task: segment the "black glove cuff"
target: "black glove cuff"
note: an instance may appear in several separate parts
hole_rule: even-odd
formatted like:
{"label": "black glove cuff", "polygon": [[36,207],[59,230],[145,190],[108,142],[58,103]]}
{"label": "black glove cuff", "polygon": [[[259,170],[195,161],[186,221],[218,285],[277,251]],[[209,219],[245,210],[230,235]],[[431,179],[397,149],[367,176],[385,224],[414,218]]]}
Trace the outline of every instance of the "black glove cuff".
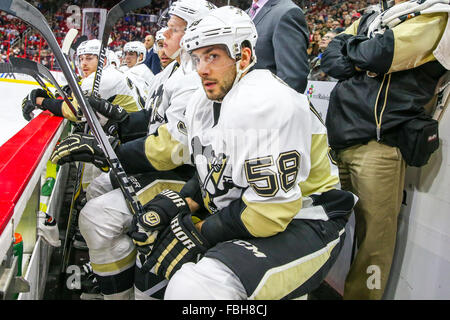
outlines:
{"label": "black glove cuff", "polygon": [[44,99],[41,106],[37,106],[41,109],[44,110],[48,110],[52,113],[57,116],[63,117],[62,110],[62,105],[64,101],[62,100],[53,99],[49,98],[45,98],[47,99]]}

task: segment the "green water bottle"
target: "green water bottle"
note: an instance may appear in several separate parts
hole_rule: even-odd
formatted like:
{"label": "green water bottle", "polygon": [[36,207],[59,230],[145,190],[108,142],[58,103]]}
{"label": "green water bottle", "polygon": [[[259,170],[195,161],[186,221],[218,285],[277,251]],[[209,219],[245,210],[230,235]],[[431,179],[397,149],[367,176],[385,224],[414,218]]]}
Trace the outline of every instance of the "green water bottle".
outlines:
{"label": "green water bottle", "polygon": [[39,210],[45,213],[47,213],[47,208],[50,196],[51,196],[52,191],[55,184],[55,178],[51,177],[47,177],[41,189],[40,198],[40,206]]}

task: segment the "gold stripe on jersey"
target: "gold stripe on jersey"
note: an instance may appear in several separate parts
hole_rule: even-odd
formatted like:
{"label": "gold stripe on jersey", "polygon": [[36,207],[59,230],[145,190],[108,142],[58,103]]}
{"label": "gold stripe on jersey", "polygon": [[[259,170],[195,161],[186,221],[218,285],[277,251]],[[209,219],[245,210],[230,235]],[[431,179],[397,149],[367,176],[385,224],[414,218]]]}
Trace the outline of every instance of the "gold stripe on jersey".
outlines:
{"label": "gold stripe on jersey", "polygon": [[[174,169],[182,164],[183,155],[189,155],[188,148],[172,137],[167,128],[166,124],[159,126],[157,135],[150,135],[145,142],[145,153],[150,164],[158,171],[166,171]],[[176,160],[179,163],[175,163]]]}
{"label": "gold stripe on jersey", "polygon": [[319,194],[335,188],[339,185],[340,180],[338,175],[333,175],[331,167],[331,160],[329,156],[329,148],[327,139],[327,135],[325,133],[321,134],[313,134],[311,140],[311,150],[310,154],[312,166],[310,170],[310,174],[306,180],[299,183],[300,188],[303,196],[308,196],[312,194]]}
{"label": "gold stripe on jersey", "polygon": [[114,99],[111,103],[115,105],[119,105],[121,107],[129,113],[135,112],[141,110],[141,109],[138,105],[133,97],[127,95],[117,94]]}
{"label": "gold stripe on jersey", "polygon": [[[249,299],[260,300],[279,300],[301,286],[305,283],[322,268],[329,259],[333,250],[340,241],[340,237],[325,245],[323,248],[299,259],[291,262],[285,265],[268,270],[255,290]],[[339,237],[346,231],[343,228],[339,233]]]}
{"label": "gold stripe on jersey", "polygon": [[392,29],[394,36],[394,55],[392,63],[388,73],[410,69],[418,67],[428,62],[435,61],[436,59],[433,54],[444,32],[448,20],[447,13],[437,13],[421,15],[406,21],[398,25]]}
{"label": "gold stripe on jersey", "polygon": [[159,179],[154,181],[137,192],[137,196],[139,201],[144,205],[154,198],[158,194],[164,190],[168,189],[175,191],[180,192],[182,188],[185,184],[185,182],[172,180],[165,180]]}
{"label": "gold stripe on jersey", "polygon": [[243,195],[242,199],[246,206],[241,214],[241,220],[248,231],[255,237],[269,237],[285,230],[287,226],[295,215],[299,212],[302,206],[302,199],[282,203],[252,202],[247,201]]}
{"label": "gold stripe on jersey", "polygon": [[137,252],[135,248],[131,253],[124,258],[110,263],[102,264],[98,264],[91,262],[91,265],[96,274],[100,275],[101,276],[108,276],[117,274],[127,269],[133,265],[134,264],[135,264]]}

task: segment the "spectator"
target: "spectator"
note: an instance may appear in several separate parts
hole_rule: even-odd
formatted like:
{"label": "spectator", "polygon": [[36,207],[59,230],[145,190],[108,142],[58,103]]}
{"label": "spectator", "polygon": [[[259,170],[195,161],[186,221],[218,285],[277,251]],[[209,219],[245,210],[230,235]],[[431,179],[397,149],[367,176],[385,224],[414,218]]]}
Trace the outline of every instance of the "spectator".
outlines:
{"label": "spectator", "polygon": [[[342,187],[358,196],[359,200],[354,210],[356,221],[355,231],[358,247],[357,253],[346,279],[343,299],[382,299],[389,275],[396,242],[397,220],[403,197],[405,170],[405,155],[400,152],[397,138],[403,127],[411,120],[424,115],[424,105],[431,100],[439,78],[446,71],[442,63],[449,66],[448,53],[433,52],[440,41],[447,23],[447,13],[437,12],[432,14],[408,15],[408,19],[398,19],[387,28],[383,28],[383,17],[389,17],[389,12],[380,16],[379,24],[367,22],[380,15],[380,11],[369,11],[342,34],[336,36],[322,56],[322,71],[340,80],[331,93],[326,123],[329,134],[329,142],[339,166]],[[412,13],[418,4],[401,0],[395,0],[395,12]],[[381,285],[371,288],[367,285],[369,267],[377,267]],[[369,28],[378,33],[370,33]],[[438,61],[436,57],[443,57]]]}
{"label": "spectator", "polygon": [[309,80],[324,81],[337,81],[337,79],[331,77],[323,72],[320,67],[321,63],[321,58],[323,53],[332,39],[336,36],[336,31],[329,31],[322,37],[320,41],[318,46],[320,51],[317,57],[316,57],[311,61],[310,66],[311,71],[308,77]]}

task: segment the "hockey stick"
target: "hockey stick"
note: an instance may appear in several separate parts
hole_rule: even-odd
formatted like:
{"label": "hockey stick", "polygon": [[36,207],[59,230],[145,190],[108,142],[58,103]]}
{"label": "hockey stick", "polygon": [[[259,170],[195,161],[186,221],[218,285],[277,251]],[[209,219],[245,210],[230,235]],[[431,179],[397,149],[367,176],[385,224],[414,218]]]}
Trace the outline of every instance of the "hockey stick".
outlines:
{"label": "hockey stick", "polygon": [[[74,115],[77,115],[77,109],[73,106],[72,102],[69,98],[64,90],[60,86],[57,81],[54,77],[50,70],[41,64],[31,60],[20,58],[14,57],[10,57],[10,63],[16,68],[23,71],[24,73],[31,74],[37,74],[42,76],[48,80],[57,90],[68,106],[71,110]],[[49,94],[50,98],[55,98],[53,94]],[[43,88],[48,92],[52,93],[47,88]],[[42,86],[42,85],[37,78],[38,83]]]}
{"label": "hockey stick", "polygon": [[101,41],[100,53],[97,68],[95,75],[94,80],[92,91],[92,96],[97,96],[99,91],[101,76],[102,76],[103,66],[106,55],[106,51],[110,33],[111,33],[117,21],[125,16],[129,12],[143,7],[151,4],[151,0],[123,0],[108,11],[106,18],[105,24]]}
{"label": "hockey stick", "polygon": [[[55,57],[61,68],[85,117],[90,128],[91,128],[96,139],[104,153],[111,168],[118,180],[126,201],[130,208],[130,211],[134,214],[139,213],[143,213],[143,208],[136,195],[134,188],[128,178],[118,158],[91,107],[85,98],[69,63],[60,48],[57,41],[44,16],[32,5],[22,0],[2,0],[0,3],[0,9],[26,22],[40,32],[53,52]],[[138,1],[142,7],[142,0],[129,0],[135,5]],[[121,7],[118,14],[124,10]]]}
{"label": "hockey stick", "polygon": [[61,96],[71,109],[72,113],[73,111],[76,116],[77,111],[67,95],[57,82],[50,70],[43,65],[37,62],[31,60],[20,58],[14,57],[10,57],[10,62],[13,67],[17,70],[19,70],[23,73],[31,75],[36,74],[42,76],[53,85]]}
{"label": "hockey stick", "polygon": [[78,34],[78,30],[73,28],[68,31],[61,47],[62,52],[66,55],[68,55],[71,47],[74,41]]}
{"label": "hockey stick", "polygon": [[[41,78],[38,72],[36,72],[33,70],[22,68],[20,66],[14,65],[10,63],[0,63],[0,73],[17,73],[26,74],[34,78],[38,84],[42,87],[51,98],[55,98],[53,92],[49,89],[47,85]],[[14,57],[10,57],[11,60]]]}

